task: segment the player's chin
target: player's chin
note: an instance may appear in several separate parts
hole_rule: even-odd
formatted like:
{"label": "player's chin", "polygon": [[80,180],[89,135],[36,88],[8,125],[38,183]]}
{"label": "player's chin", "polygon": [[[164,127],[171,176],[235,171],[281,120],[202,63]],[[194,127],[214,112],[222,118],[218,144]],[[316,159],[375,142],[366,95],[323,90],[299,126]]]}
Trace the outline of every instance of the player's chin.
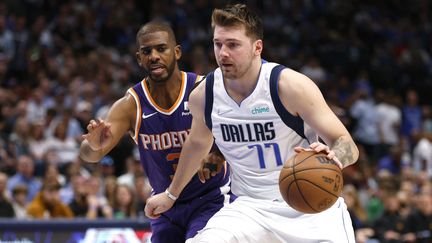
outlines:
{"label": "player's chin", "polygon": [[150,73],[149,76],[151,79],[153,81],[157,83],[161,83],[165,82],[168,78],[168,73],[166,72],[162,72],[164,73]]}
{"label": "player's chin", "polygon": [[223,70],[222,68],[222,71],[224,78],[229,79],[235,79],[237,77],[233,71],[229,70]]}

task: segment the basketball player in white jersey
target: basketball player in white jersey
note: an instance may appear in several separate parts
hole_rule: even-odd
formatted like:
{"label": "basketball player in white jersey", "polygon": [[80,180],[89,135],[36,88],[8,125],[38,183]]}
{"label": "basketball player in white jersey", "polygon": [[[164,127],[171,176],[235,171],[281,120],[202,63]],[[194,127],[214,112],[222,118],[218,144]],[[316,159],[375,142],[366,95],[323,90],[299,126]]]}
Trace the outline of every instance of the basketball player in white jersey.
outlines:
{"label": "basketball player in white jersey", "polygon": [[[279,173],[284,161],[298,152],[305,150],[325,151],[328,158],[336,161],[342,169],[356,162],[358,155],[358,150],[348,131],[329,108],[317,86],[305,76],[275,63],[267,63],[260,58],[263,47],[261,20],[244,5],[238,4],[215,10],[212,15],[212,27],[214,31],[214,50],[219,68],[207,75],[206,80],[193,91],[190,97],[189,106],[193,116],[191,132],[183,148],[176,174],[167,190],[172,195],[179,196],[187,183],[199,168],[199,161],[210,149],[214,140],[231,166],[232,192],[239,197],[231,204],[225,206],[210,219],[204,229],[187,242],[322,242],[354,242],[354,233],[346,206],[341,197],[331,208],[316,214],[305,214],[297,211],[287,205],[280,195],[278,184]],[[162,193],[149,198],[145,210],[148,217],[153,218],[170,208],[174,202],[167,194]],[[319,136],[326,144],[317,142]]]}

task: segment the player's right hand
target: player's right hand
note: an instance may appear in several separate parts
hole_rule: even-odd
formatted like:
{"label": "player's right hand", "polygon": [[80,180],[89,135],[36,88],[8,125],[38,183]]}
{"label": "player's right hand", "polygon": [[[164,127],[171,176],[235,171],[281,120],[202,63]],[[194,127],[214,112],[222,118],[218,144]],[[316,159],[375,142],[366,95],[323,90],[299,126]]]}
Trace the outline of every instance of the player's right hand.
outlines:
{"label": "player's right hand", "polygon": [[159,218],[161,214],[167,211],[173,206],[175,201],[171,199],[163,192],[153,196],[148,199],[147,200],[144,211],[145,211],[145,215],[149,218],[154,219]]}
{"label": "player's right hand", "polygon": [[87,126],[88,133],[83,135],[82,136],[83,139],[86,139],[91,149],[96,150],[94,151],[100,150],[106,147],[111,141],[113,139],[110,130],[110,124],[101,119],[96,119],[98,120],[91,120]]}
{"label": "player's right hand", "polygon": [[315,142],[311,144],[310,144],[309,148],[305,148],[298,146],[295,147],[294,150],[297,153],[299,153],[303,151],[314,151],[317,153],[321,152],[325,152],[327,154],[327,158],[334,161],[340,168],[341,169],[343,169],[344,168],[342,164],[338,158],[337,158],[335,153],[334,151],[330,149],[330,147],[326,145],[319,142]]}

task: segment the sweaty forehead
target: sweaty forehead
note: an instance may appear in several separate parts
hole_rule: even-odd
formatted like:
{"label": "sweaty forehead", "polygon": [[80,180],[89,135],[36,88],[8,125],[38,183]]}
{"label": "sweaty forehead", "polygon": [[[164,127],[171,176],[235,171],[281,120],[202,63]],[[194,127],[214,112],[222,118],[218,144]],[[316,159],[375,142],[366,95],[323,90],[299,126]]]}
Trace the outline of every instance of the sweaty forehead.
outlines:
{"label": "sweaty forehead", "polygon": [[172,44],[172,41],[168,33],[163,31],[156,31],[158,32],[153,32],[141,35],[138,40],[140,46],[151,46],[165,44]]}

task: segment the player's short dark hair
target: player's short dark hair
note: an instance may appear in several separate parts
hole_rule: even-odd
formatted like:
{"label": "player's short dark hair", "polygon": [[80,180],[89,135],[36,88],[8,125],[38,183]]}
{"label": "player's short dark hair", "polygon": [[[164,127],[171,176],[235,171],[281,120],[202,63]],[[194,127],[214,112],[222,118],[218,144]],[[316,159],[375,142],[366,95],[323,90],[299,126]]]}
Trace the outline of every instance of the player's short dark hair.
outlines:
{"label": "player's short dark hair", "polygon": [[212,22],[211,24],[214,31],[216,25],[226,27],[239,26],[243,25],[246,30],[246,35],[250,37],[255,40],[263,38],[263,26],[261,18],[254,12],[248,9],[246,5],[242,4],[237,4],[233,5],[228,5],[222,9],[215,9],[212,14]]}
{"label": "player's short dark hair", "polygon": [[136,37],[136,42],[138,46],[139,44],[139,38],[144,35],[160,31],[168,33],[169,38],[175,46],[177,44],[174,32],[172,28],[169,23],[161,21],[151,21],[141,26],[138,31]]}

